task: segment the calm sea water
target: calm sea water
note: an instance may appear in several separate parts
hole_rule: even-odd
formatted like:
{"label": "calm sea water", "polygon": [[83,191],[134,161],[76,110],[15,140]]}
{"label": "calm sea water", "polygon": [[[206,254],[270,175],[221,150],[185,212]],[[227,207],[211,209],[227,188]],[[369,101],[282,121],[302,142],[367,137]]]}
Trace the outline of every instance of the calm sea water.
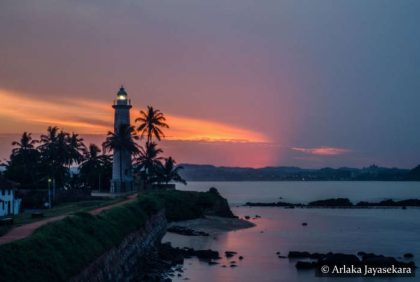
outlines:
{"label": "calm sea water", "polygon": [[[284,201],[297,202],[305,202],[334,197],[349,197],[352,201],[369,200],[420,198],[420,183],[394,182],[213,182],[192,182],[185,186],[177,186],[178,189],[204,191],[213,186],[232,203],[234,213],[242,217],[246,215],[253,216],[257,214],[262,217],[253,221],[257,227],[220,234],[216,237],[189,237],[168,233],[162,241],[170,241],[173,245],[181,247],[187,246],[197,249],[212,249],[220,251],[233,250],[244,256],[244,261],[232,258],[239,263],[237,268],[222,267],[223,264],[229,265],[229,260],[223,259],[220,265],[211,266],[196,259],[187,259],[184,264],[184,272],[181,277],[174,277],[174,281],[182,281],[185,277],[192,281],[367,281],[420,281],[420,278],[396,278],[388,279],[366,278],[320,278],[315,276],[313,271],[297,271],[294,266],[297,261],[277,258],[276,254],[279,250],[284,256],[291,250],[318,252],[335,252],[356,253],[360,251],[372,252],[397,257],[409,252],[414,253],[416,265],[420,265],[420,209],[414,208],[405,210],[399,209],[285,209],[273,207],[242,207],[241,204],[247,201],[275,201],[282,197]],[[309,226],[303,227],[301,222],[307,222]]]}

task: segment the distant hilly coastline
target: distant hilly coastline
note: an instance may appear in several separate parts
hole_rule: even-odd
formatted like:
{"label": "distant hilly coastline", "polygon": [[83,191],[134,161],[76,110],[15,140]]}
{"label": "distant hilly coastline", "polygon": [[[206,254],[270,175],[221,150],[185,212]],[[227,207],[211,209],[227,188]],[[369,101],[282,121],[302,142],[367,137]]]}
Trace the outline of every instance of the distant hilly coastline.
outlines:
{"label": "distant hilly coastline", "polygon": [[181,164],[184,168],[181,172],[182,177],[188,181],[420,181],[420,165],[412,169],[388,168],[374,165],[364,168],[351,168],[347,167],[335,168],[308,169],[296,167],[288,167],[284,166],[278,167],[253,168],[231,167],[219,167],[211,165],[187,164]]}

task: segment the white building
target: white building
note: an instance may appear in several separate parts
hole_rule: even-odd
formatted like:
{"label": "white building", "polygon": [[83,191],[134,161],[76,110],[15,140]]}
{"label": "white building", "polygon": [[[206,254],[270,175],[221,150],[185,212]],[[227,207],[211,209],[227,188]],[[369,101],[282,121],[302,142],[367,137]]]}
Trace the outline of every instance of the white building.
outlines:
{"label": "white building", "polygon": [[0,217],[2,216],[15,215],[19,214],[21,202],[21,199],[17,199],[16,196],[16,184],[3,178],[0,178]]}

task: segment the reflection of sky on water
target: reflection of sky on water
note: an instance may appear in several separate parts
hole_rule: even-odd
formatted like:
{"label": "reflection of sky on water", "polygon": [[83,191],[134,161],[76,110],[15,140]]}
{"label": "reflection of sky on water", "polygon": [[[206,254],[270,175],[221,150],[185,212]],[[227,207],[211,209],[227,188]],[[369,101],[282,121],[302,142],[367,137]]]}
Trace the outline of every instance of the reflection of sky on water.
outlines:
{"label": "reflection of sky on water", "polygon": [[[360,251],[372,252],[397,257],[411,251],[415,256],[416,263],[419,264],[420,244],[418,240],[420,233],[420,222],[416,219],[420,218],[420,209],[360,210],[305,209],[257,208],[240,207],[234,208],[234,212],[241,217],[248,215],[253,216],[257,214],[263,218],[252,220],[258,225],[253,228],[230,232],[218,235],[216,240],[211,237],[190,237],[171,234],[167,234],[163,241],[170,241],[176,246],[186,246],[198,249],[214,249],[222,253],[227,250],[235,251],[244,256],[244,261],[238,261],[237,256],[232,259],[239,263],[237,268],[220,267],[229,262],[224,257],[218,265],[210,266],[195,259],[187,259],[184,265],[185,271],[182,277],[175,280],[187,277],[192,281],[326,281],[315,277],[313,272],[297,272],[294,266],[295,261],[287,259],[278,259],[275,252],[280,251],[284,256],[291,250],[318,252],[335,252],[356,253]],[[365,281],[361,279],[340,279],[339,281]],[[410,278],[405,279],[393,279],[390,281],[414,281]],[[308,222],[308,227],[301,226],[302,222]],[[327,281],[336,281],[329,277]],[[366,281],[376,281],[370,278]]]}

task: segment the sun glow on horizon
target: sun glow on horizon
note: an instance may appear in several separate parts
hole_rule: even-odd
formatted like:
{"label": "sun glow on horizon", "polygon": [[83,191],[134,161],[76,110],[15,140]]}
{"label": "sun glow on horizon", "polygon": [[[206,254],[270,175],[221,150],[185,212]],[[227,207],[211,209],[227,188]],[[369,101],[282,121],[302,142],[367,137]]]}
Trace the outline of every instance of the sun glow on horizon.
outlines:
{"label": "sun glow on horizon", "polygon": [[[113,110],[110,103],[86,99],[71,99],[67,98],[45,99],[35,98],[11,91],[0,89],[0,98],[2,102],[2,108],[0,111],[0,116],[7,122],[3,122],[0,128],[0,132],[18,132],[22,131],[39,132],[43,132],[47,126],[54,125],[61,127],[68,131],[74,131],[83,134],[104,134],[113,128]],[[221,142],[261,143],[270,141],[265,135],[257,132],[224,123],[170,114],[166,114],[167,121],[171,128],[165,131],[168,140]],[[139,114],[139,109],[133,108],[131,114],[133,125],[135,119]],[[19,127],[15,126],[19,123]]]}

